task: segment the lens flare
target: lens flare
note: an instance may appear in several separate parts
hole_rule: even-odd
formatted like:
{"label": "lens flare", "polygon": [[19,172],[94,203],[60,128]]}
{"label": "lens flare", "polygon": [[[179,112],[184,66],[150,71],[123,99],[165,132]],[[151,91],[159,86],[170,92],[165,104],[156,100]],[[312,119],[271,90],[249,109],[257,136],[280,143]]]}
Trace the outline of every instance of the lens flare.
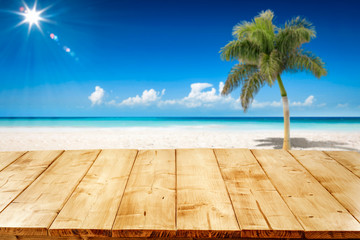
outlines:
{"label": "lens flare", "polygon": [[53,33],[49,33],[51,34],[49,35],[51,39],[57,42],[58,42],[58,36]]}
{"label": "lens flare", "polygon": [[71,51],[70,48],[69,48],[66,46],[63,47],[63,48],[65,52],[69,53]]}
{"label": "lens flare", "polygon": [[[15,26],[17,27],[23,24],[27,23],[29,27],[28,30],[28,36],[34,24],[35,25],[36,25],[39,30],[40,30],[42,34],[43,32],[40,26],[40,22],[44,21],[47,22],[51,22],[53,21],[47,19],[46,17],[41,14],[45,12],[45,11],[51,7],[52,6],[49,6],[40,10],[37,9],[37,0],[35,0],[33,7],[31,8],[22,0],[22,2],[23,6],[19,6],[18,11],[16,11],[12,12],[23,17],[24,19],[19,23]],[[79,61],[79,59],[74,51],[72,50],[66,45],[62,43],[63,38],[59,39],[57,35],[54,32],[50,31],[46,31],[46,35],[42,35],[45,36],[50,37],[50,39],[54,41],[58,47],[64,51],[67,55],[72,57],[75,61]],[[51,15],[47,15],[47,17],[51,17]]]}

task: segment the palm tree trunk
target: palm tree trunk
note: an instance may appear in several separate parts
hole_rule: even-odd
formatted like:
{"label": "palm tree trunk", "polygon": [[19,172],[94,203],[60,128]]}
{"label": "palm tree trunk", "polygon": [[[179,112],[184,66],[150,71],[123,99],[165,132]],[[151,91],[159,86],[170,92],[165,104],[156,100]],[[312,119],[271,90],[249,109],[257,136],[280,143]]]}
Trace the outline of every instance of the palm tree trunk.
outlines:
{"label": "palm tree trunk", "polygon": [[289,109],[288,98],[287,96],[283,96],[282,99],[283,105],[284,123],[284,136],[283,145],[283,149],[288,150],[292,149],[291,148],[290,137],[290,116]]}
{"label": "palm tree trunk", "polygon": [[291,148],[290,137],[290,116],[288,100],[287,94],[281,79],[280,75],[279,74],[277,78],[282,98],[283,105],[284,125],[284,134],[283,145],[283,149],[288,150],[292,149]]}

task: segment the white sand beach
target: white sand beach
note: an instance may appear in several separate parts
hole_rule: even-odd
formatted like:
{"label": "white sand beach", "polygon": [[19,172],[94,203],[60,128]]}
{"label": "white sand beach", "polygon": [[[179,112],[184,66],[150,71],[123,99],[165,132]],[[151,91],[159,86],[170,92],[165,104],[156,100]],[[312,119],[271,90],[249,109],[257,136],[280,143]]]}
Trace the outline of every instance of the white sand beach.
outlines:
{"label": "white sand beach", "polygon": [[[149,127],[139,128],[91,128],[57,127],[53,128],[45,127],[2,127],[0,130],[0,151],[36,150],[75,149],[114,149],[125,148],[140,149],[205,148],[240,148],[263,149],[278,149],[282,147],[282,142],[283,130],[262,130],[256,131],[236,130],[232,131],[226,130],[212,130],[208,128],[175,128],[171,127],[165,128],[153,128]],[[360,131],[293,130],[291,134],[292,145],[293,149],[314,150],[339,150],[360,151]]]}

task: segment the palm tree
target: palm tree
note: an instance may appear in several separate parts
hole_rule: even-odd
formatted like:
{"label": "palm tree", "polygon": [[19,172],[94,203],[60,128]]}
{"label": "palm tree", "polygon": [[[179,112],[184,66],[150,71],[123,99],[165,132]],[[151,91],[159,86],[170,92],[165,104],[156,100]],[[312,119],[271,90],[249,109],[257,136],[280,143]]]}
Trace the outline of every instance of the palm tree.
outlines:
{"label": "palm tree", "polygon": [[284,122],[284,136],[283,149],[290,149],[290,128],[289,105],[286,91],[281,78],[281,74],[285,72],[293,73],[300,71],[306,71],[311,73],[318,78],[327,74],[324,64],[321,59],[312,53],[301,48],[303,44],[308,42],[317,35],[312,24],[303,18],[297,17],[285,23],[283,28],[276,27],[273,23],[274,13],[270,10],[261,12],[252,22],[243,22],[237,25],[233,29],[233,35],[235,39],[231,41],[224,47],[220,51],[222,59],[229,61],[236,60],[240,62],[233,66],[228,76],[222,91],[222,95],[228,95],[236,88],[241,86],[241,91],[240,100],[245,113],[260,88],[267,84],[271,86],[277,81],[279,86],[283,104]]}

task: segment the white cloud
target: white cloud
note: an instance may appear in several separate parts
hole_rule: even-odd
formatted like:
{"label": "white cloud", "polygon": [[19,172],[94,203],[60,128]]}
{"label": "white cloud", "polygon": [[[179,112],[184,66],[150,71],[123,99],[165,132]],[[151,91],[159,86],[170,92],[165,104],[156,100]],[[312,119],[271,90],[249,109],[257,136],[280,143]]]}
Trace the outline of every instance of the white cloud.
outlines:
{"label": "white cloud", "polygon": [[307,98],[306,98],[304,102],[293,102],[289,104],[292,106],[310,106],[314,103],[315,99],[313,95],[311,95]]}
{"label": "white cloud", "polygon": [[[141,96],[137,95],[134,97],[130,97],[122,101],[111,100],[106,104],[117,106],[141,106],[157,105],[158,107],[175,106],[173,105],[182,106],[188,108],[196,108],[200,107],[209,108],[215,108],[242,109],[240,99],[235,99],[230,95],[224,97],[220,95],[224,87],[224,83],[219,81],[218,90],[213,87],[213,84],[207,83],[194,83],[190,85],[190,91],[187,96],[179,99],[169,99],[163,100],[162,98],[165,94],[165,88],[160,92],[153,90],[155,89],[144,90]],[[277,108],[282,107],[282,101],[268,101],[262,102],[255,100],[251,103],[251,108],[257,109],[264,108]],[[314,96],[310,94],[303,102],[299,101],[290,102],[289,105],[293,107],[308,107],[312,106],[321,107],[327,104],[313,105],[316,100]],[[101,104],[104,93],[104,90],[97,86],[95,92],[88,98],[95,99],[92,100],[93,104]]]}
{"label": "white cloud", "polygon": [[211,90],[205,91],[204,90],[209,88],[213,86],[212,84],[206,83],[193,83],[195,84],[191,84],[191,90],[187,97],[184,97],[181,101],[181,103],[191,108],[195,107],[199,107],[205,103],[211,103],[216,102],[218,99],[219,101],[219,97],[216,93],[216,89],[214,88],[209,89]]}
{"label": "white cloud", "polygon": [[[251,107],[253,108],[257,108],[274,107],[280,107],[282,106],[282,102],[280,101],[273,101],[259,102],[255,100],[252,103]],[[305,99],[304,102],[296,101],[298,102],[290,102],[290,104],[288,105],[295,107],[303,107],[312,106],[316,99],[315,98],[313,95],[311,95]],[[327,105],[323,103],[317,106],[320,107]]]}
{"label": "white cloud", "polygon": [[348,103],[344,103],[344,104],[339,103],[338,105],[337,103],[337,108],[344,108],[348,107]]}
{"label": "white cloud", "polygon": [[278,107],[282,106],[282,103],[279,101],[275,101],[269,102],[271,101],[263,102],[259,102],[254,99],[252,103],[251,107],[256,108],[273,107]]}
{"label": "white cloud", "polygon": [[204,107],[212,107],[217,104],[228,103],[235,100],[229,96],[227,97],[222,97],[221,92],[224,86],[224,82],[219,82],[219,92],[213,86],[213,84],[207,83],[195,83],[191,84],[190,89],[191,87],[190,93],[185,97],[181,99],[176,99],[161,101],[158,106],[171,105],[177,104],[182,105],[189,108]]}
{"label": "white cloud", "polygon": [[95,89],[95,91],[87,98],[92,102],[92,106],[96,105],[100,105],[102,102],[104,95],[105,91],[100,86],[96,86]]}
{"label": "white cloud", "polygon": [[221,81],[219,84],[219,95],[220,95],[224,87],[224,82]]}
{"label": "white cloud", "polygon": [[107,104],[112,105],[116,105],[116,101],[114,100],[109,101]]}
{"label": "white cloud", "polygon": [[176,100],[162,100],[164,101],[159,101],[158,106],[159,106],[174,105],[178,103],[178,101]]}
{"label": "white cloud", "polygon": [[137,95],[134,97],[130,97],[126,99],[119,103],[115,103],[117,102],[115,100],[111,100],[111,101],[107,103],[111,105],[124,106],[128,106],[143,105],[147,106],[160,100],[161,98],[165,93],[165,89],[162,90],[161,93],[154,90],[154,89],[150,89],[148,90],[144,90],[141,96]]}
{"label": "white cloud", "polygon": [[[220,82],[218,91],[218,93],[211,83],[195,83],[191,84],[191,90],[189,94],[185,97],[181,99],[176,99],[160,101],[158,105],[160,106],[171,105],[176,105],[174,104],[182,105],[188,108],[207,107],[212,107],[226,105],[226,107],[236,109],[242,109],[240,99],[235,99],[229,95],[225,97],[220,96],[224,86],[224,82]],[[252,108],[261,108],[272,107],[276,108],[282,106],[282,101],[271,101],[261,102],[254,100],[251,105]],[[290,102],[290,106],[299,107],[312,106],[315,100],[314,96],[312,94],[303,101],[305,102]]]}

